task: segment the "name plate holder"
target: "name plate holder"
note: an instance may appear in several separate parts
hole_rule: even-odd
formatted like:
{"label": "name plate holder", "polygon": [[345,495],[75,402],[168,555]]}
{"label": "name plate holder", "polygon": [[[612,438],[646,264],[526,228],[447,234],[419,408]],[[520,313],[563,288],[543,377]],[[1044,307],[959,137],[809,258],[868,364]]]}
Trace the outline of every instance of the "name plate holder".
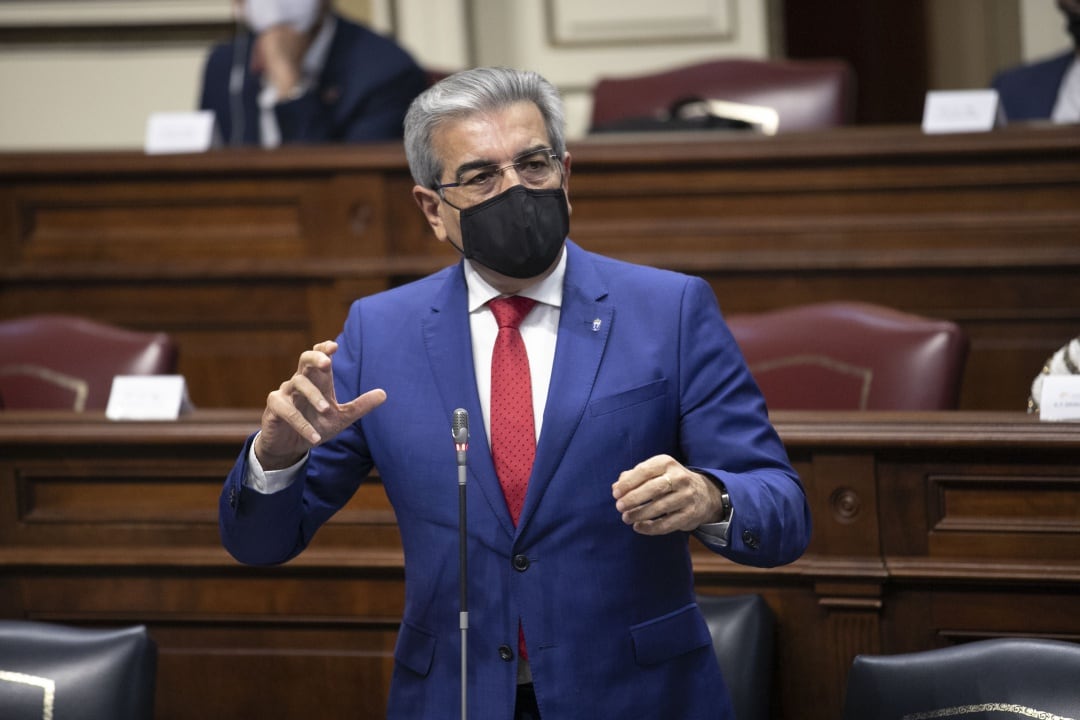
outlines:
{"label": "name plate holder", "polygon": [[205,152],[220,145],[219,137],[216,131],[215,114],[211,111],[197,111],[193,112],[157,112],[150,115],[147,121],[144,143],[144,151],[148,154],[197,153]]}
{"label": "name plate holder", "polygon": [[1005,119],[997,90],[979,90],[929,91],[926,96],[922,124],[923,133],[930,134],[973,132],[986,132],[1005,125]]}
{"label": "name plate holder", "polygon": [[187,392],[185,380],[182,375],[120,375],[114,377],[106,410],[106,417],[111,420],[145,421],[149,420],[176,421],[182,413],[190,411],[192,407]]}
{"label": "name plate holder", "polygon": [[1059,421],[1080,420],[1080,375],[1069,375],[1059,374],[1044,376],[1041,390],[1040,403],[1040,420],[1049,421]]}

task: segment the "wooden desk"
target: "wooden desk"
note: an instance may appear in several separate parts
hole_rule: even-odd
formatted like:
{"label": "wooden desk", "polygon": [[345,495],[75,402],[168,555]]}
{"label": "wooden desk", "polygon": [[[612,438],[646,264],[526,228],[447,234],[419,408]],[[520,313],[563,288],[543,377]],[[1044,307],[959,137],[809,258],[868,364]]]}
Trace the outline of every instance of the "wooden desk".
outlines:
{"label": "wooden desk", "polygon": [[[858,127],[769,138],[716,133],[600,137],[572,145],[572,237],[591,250],[702,275],[710,281],[728,314],[819,300],[860,299],[960,322],[974,342],[961,402],[964,409],[1022,409],[1032,377],[1047,356],[1080,329],[1080,137],[1075,128],[1019,128],[978,135],[923,136],[916,127]],[[339,331],[350,300],[426,274],[455,260],[453,251],[435,241],[410,195],[412,183],[398,145],[222,151],[203,155],[147,156],[137,153],[0,154],[0,317],[45,311],[76,312],[134,327],[168,330],[181,342],[181,366],[196,404],[205,407],[261,407],[266,394],[291,373],[300,350]]]}
{"label": "wooden desk", "polygon": [[[392,653],[403,605],[403,562],[392,511],[377,482],[365,484],[351,503],[322,530],[310,549],[284,567],[240,567],[220,549],[216,526],[217,498],[223,478],[258,419],[258,412],[202,411],[177,423],[110,423],[98,415],[0,413],[0,616],[86,624],[147,623],[160,648],[157,717],[382,717],[392,666]],[[692,544],[700,593],[760,592],[777,614],[776,717],[791,720],[834,720],[839,717],[845,674],[855,653],[911,651],[991,636],[1018,634],[1080,640],[1080,424],[1042,424],[1023,414],[950,413],[934,414],[777,413],[774,421],[807,488],[816,527],[810,551],[795,564],[769,571],[737,566]]]}

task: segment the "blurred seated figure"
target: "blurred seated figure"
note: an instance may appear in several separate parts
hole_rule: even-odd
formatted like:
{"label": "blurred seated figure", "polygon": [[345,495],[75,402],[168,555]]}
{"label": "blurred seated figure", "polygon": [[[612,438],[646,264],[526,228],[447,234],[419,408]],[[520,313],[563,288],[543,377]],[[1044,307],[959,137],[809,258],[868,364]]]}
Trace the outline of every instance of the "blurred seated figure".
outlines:
{"label": "blurred seated figure", "polygon": [[1042,369],[1032,382],[1027,407],[1028,413],[1035,413],[1039,412],[1044,378],[1049,375],[1080,375],[1080,334],[1054,352],[1046,361]]}
{"label": "blurred seated figure", "polygon": [[200,108],[213,111],[225,144],[271,147],[289,143],[344,143],[401,139],[404,115],[411,101],[428,86],[428,74],[394,41],[333,13],[329,0],[232,0],[239,28],[233,41],[213,47],[205,66]]}
{"label": "blurred seated figure", "polygon": [[968,343],[965,333],[952,321],[927,318],[872,304],[856,302],[833,302],[795,306],[762,313],[729,315],[728,324],[771,410],[947,410],[957,408]]}
{"label": "blurred seated figure", "polygon": [[1074,41],[1074,48],[1063,54],[1040,62],[1024,65],[1001,72],[992,81],[992,87],[998,91],[1007,119],[1011,121],[1046,120],[1061,123],[1080,123],[1080,0],[1057,0],[1058,7],[1065,16],[1068,31]]}
{"label": "blurred seated figure", "polygon": [[854,117],[854,76],[849,66],[841,61],[821,60],[780,61],[739,59],[720,59],[684,66],[666,71],[629,77],[602,78],[593,86],[592,132],[623,128],[634,120],[666,118],[689,101],[719,100],[775,110],[779,120],[778,132],[809,130],[848,124]]}
{"label": "blurred seated figure", "polygon": [[143,375],[176,373],[178,352],[175,342],[166,334],[130,330],[82,318],[62,315],[35,315],[0,321],[0,409],[34,409],[103,410],[107,406],[113,379],[115,375]]}

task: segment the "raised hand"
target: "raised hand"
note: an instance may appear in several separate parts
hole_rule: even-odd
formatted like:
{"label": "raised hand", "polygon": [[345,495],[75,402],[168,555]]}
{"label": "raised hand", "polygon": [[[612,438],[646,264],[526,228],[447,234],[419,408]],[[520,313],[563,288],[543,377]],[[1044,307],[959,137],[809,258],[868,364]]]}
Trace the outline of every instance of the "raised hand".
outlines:
{"label": "raised hand", "polygon": [[331,358],[339,346],[331,340],[315,344],[312,349],[301,354],[296,372],[277,389],[269,394],[261,423],[261,432],[256,440],[255,449],[259,462],[265,470],[280,469],[294,464],[311,448],[334,437],[344,429],[385,401],[386,393],[381,389],[371,390],[343,404],[337,402],[334,388]]}

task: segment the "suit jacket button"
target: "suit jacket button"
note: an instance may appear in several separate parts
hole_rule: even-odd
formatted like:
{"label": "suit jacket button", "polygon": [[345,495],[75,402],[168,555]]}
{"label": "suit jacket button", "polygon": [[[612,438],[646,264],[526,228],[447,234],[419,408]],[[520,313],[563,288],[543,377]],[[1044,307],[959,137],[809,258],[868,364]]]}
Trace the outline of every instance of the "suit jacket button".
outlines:
{"label": "suit jacket button", "polygon": [[520,572],[523,572],[528,569],[530,563],[527,557],[523,554],[516,554],[512,560],[512,565],[514,569]]}
{"label": "suit jacket button", "polygon": [[230,507],[235,509],[237,505],[237,492],[235,486],[230,486],[228,496],[228,503]]}
{"label": "suit jacket button", "polygon": [[742,539],[745,544],[752,549],[757,549],[759,545],[759,540],[757,536],[748,529],[743,531],[742,535]]}
{"label": "suit jacket button", "polygon": [[514,655],[513,651],[509,645],[499,645],[498,651],[499,657],[504,661],[508,662],[514,659]]}

